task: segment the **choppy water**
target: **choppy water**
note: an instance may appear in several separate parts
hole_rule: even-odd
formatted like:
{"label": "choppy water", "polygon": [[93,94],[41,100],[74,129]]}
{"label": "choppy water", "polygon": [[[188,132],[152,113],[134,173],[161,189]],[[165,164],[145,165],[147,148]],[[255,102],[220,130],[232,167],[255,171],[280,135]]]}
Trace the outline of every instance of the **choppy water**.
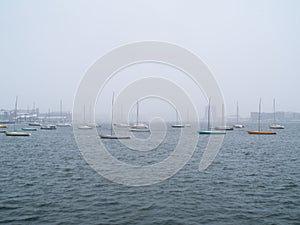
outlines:
{"label": "choppy water", "polygon": [[[254,128],[255,124],[250,124],[244,129],[229,131],[226,135],[223,147],[212,165],[204,172],[198,172],[199,162],[207,140],[208,136],[200,136],[199,143],[191,160],[181,171],[171,178],[159,184],[141,187],[128,187],[113,183],[101,177],[90,168],[82,157],[76,145],[71,128],[62,128],[52,131],[42,131],[32,132],[32,137],[10,137],[0,134],[0,223],[7,224],[300,224],[300,123],[295,123],[286,124],[286,130],[279,130],[277,136],[252,136],[247,134],[246,130]],[[172,149],[173,145],[171,141],[162,145],[166,152]],[[176,137],[178,131],[171,130],[170,135]],[[115,143],[105,143],[108,145],[119,146]]]}

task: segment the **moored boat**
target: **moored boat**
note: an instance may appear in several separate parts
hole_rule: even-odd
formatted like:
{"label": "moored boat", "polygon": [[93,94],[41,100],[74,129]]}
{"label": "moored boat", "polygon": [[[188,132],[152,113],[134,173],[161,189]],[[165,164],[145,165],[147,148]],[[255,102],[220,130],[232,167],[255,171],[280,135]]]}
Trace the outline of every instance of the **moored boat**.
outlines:
{"label": "moored boat", "polygon": [[6,131],[5,134],[7,136],[30,136],[31,134],[30,133],[22,132],[13,131],[11,132]]}
{"label": "moored boat", "polygon": [[237,128],[244,128],[244,125],[239,123],[239,106],[237,101],[237,110],[236,114],[237,118],[236,119],[236,124],[232,127]]}
{"label": "moored boat", "polygon": [[31,126],[41,126],[41,124],[37,122],[32,122],[27,125]]}
{"label": "moored boat", "polygon": [[180,123],[179,122],[178,110],[176,108],[176,123],[171,126],[173,128],[183,128],[186,126]]}
{"label": "moored boat", "polygon": [[56,130],[57,129],[55,125],[43,125],[39,128],[41,129],[46,130]]}
{"label": "moored boat", "polygon": [[146,124],[139,122],[139,100],[137,100],[136,113],[136,123],[130,127],[129,131],[134,132],[150,132],[150,130],[147,124]]}
{"label": "moored boat", "polygon": [[79,128],[77,129],[83,129],[84,130],[88,129],[92,129],[94,128],[87,125],[81,125],[77,127]]}
{"label": "moored boat", "polygon": [[275,99],[273,99],[273,124],[269,125],[269,128],[272,129],[283,129],[286,128],[282,125],[276,123],[276,116],[275,103]]}
{"label": "moored boat", "polygon": [[101,134],[99,135],[101,139],[129,139],[132,137],[128,136],[122,136],[118,135],[118,136],[114,134],[113,129],[114,112],[114,92],[112,96],[111,111],[111,118],[110,129],[110,133],[109,135],[105,135]]}
{"label": "moored boat", "polygon": [[248,134],[263,135],[274,135],[278,133],[271,131],[270,131],[248,131]]}
{"label": "moored boat", "polygon": [[207,120],[207,130],[197,132],[202,135],[209,135],[213,134],[220,135],[226,134],[227,133],[223,130],[214,130],[210,127],[210,123],[211,105],[210,106],[211,102],[211,96],[209,99],[208,105]]}
{"label": "moored boat", "polygon": [[27,131],[37,131],[37,128],[27,127],[23,128],[22,129],[22,130]]}
{"label": "moored boat", "polygon": [[271,131],[261,131],[261,123],[260,125],[261,121],[261,100],[260,98],[259,106],[258,121],[258,130],[256,131],[248,131],[248,134],[255,135],[274,135],[278,133]]}
{"label": "moored boat", "polygon": [[222,134],[226,134],[226,132],[225,131],[211,130],[208,130],[204,131],[200,131],[197,133],[202,134],[208,134],[206,135],[215,134],[219,134],[217,135]]}

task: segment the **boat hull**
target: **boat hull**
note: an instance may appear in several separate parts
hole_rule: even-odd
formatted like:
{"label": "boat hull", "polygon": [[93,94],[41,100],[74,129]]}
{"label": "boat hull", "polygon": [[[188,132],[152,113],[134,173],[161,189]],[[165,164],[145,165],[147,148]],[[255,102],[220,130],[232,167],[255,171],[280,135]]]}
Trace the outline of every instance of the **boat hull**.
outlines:
{"label": "boat hull", "polygon": [[71,127],[71,124],[65,123],[59,123],[61,124],[56,124],[57,127]]}
{"label": "boat hull", "polygon": [[101,139],[129,139],[132,137],[128,136],[121,136],[107,135],[99,135]]}
{"label": "boat hull", "polygon": [[211,130],[207,130],[209,131],[200,131],[197,133],[204,135],[212,135],[210,134],[215,135],[222,135],[227,133],[223,131]]}
{"label": "boat hull", "polygon": [[244,125],[240,124],[236,124],[235,123],[234,128],[244,128]]}
{"label": "boat hull", "polygon": [[132,128],[128,130],[131,132],[150,132],[150,129],[146,128]]}
{"label": "boat hull", "polygon": [[220,127],[215,127],[216,130],[221,130],[226,131],[233,130],[233,127],[227,126],[218,126]]}
{"label": "boat hull", "polygon": [[32,126],[41,126],[41,124],[39,123],[30,123],[27,125]]}
{"label": "boat hull", "polygon": [[171,128],[184,128],[185,126],[186,125],[179,124],[175,124],[171,126],[173,127]]}
{"label": "boat hull", "polygon": [[92,129],[94,128],[86,125],[81,125],[83,126],[79,126],[78,129],[87,130]]}
{"label": "boat hull", "polygon": [[5,132],[5,135],[8,136],[30,136],[31,134],[30,133],[20,132]]}
{"label": "boat hull", "polygon": [[37,128],[22,128],[22,130],[27,131],[37,131]]}
{"label": "boat hull", "polygon": [[272,129],[284,129],[284,126],[280,125],[275,125],[277,124],[273,125],[270,125],[269,128]]}
{"label": "boat hull", "polygon": [[273,135],[278,134],[276,132],[268,131],[248,131],[248,134],[255,135]]}
{"label": "boat hull", "polygon": [[41,126],[40,129],[45,130],[56,130],[57,129],[55,125],[50,125],[48,126]]}

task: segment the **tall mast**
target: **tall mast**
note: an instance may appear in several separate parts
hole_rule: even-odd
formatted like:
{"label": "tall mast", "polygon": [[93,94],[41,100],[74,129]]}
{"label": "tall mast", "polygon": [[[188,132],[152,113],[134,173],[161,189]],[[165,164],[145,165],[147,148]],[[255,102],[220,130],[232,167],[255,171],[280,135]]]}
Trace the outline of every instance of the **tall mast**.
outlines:
{"label": "tall mast", "polygon": [[222,104],[222,126],[225,126],[225,115],[224,104]]}
{"label": "tall mast", "polygon": [[139,100],[137,100],[137,109],[136,122],[137,126],[139,121],[139,119],[138,121],[139,115]]}
{"label": "tall mast", "polygon": [[60,120],[62,121],[63,120],[62,117],[62,100],[60,100]]}
{"label": "tall mast", "polygon": [[187,109],[187,123],[191,123],[189,121],[189,109]]}
{"label": "tall mast", "polygon": [[176,124],[179,124],[178,115],[178,111],[176,107]]}
{"label": "tall mast", "polygon": [[237,101],[237,125],[239,122],[239,106]]}
{"label": "tall mast", "polygon": [[85,103],[84,106],[84,116],[83,114],[84,118],[83,117],[84,120],[84,124],[85,122]]}
{"label": "tall mast", "polygon": [[261,99],[260,97],[259,108],[258,121],[258,130],[261,131],[261,123],[260,125],[261,119]]}
{"label": "tall mast", "polygon": [[276,122],[276,118],[275,105],[275,99],[273,99],[273,119],[274,125]]}
{"label": "tall mast", "polygon": [[90,103],[89,108],[89,123],[92,123],[92,108]]}
{"label": "tall mast", "polygon": [[114,117],[113,119],[113,113],[114,99],[114,91],[112,96],[112,100],[111,104],[112,102],[111,108],[112,106],[111,115],[111,135],[112,137],[113,129],[113,121]]}
{"label": "tall mast", "polygon": [[210,113],[211,110],[210,109],[211,97],[209,97],[208,110],[208,130],[210,130],[210,115],[211,111]]}
{"label": "tall mast", "polygon": [[17,108],[18,100],[18,96],[16,96],[15,106],[15,110],[14,115],[16,121],[17,119]]}

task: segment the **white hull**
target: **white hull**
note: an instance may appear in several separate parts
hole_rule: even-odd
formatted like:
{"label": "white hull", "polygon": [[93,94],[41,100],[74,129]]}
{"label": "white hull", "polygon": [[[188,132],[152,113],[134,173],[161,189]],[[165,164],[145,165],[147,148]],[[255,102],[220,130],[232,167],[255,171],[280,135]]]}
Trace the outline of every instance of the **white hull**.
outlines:
{"label": "white hull", "polygon": [[146,128],[132,128],[128,131],[135,132],[150,132],[150,129]]}
{"label": "white hull", "polygon": [[107,135],[98,135],[103,139],[129,139],[132,137],[128,136],[121,136]]}
{"label": "white hull", "polygon": [[5,135],[8,136],[30,136],[31,134],[30,133],[20,132],[5,132]]}
{"label": "white hull", "polygon": [[273,124],[268,127],[271,129],[284,129],[285,127],[281,125],[277,124]]}
{"label": "white hull", "polygon": [[244,128],[244,125],[240,124],[236,124],[235,123],[234,128]]}
{"label": "white hull", "polygon": [[86,125],[81,125],[83,126],[79,126],[78,129],[82,129],[85,130],[89,129],[93,129],[94,128]]}

